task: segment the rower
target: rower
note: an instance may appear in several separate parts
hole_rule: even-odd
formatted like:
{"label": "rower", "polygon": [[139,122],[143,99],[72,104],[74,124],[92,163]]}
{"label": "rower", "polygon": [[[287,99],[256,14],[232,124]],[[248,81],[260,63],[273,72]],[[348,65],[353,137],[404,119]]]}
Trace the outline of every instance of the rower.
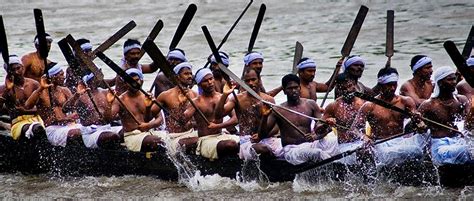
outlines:
{"label": "rower", "polygon": [[[359,92],[368,94],[372,96],[376,95],[375,94],[374,91],[363,84],[359,81],[365,68],[365,62],[360,56],[356,55],[351,55],[343,64],[343,73],[346,74],[346,78],[355,80],[357,83],[356,90]],[[335,93],[335,98],[336,98],[342,95],[342,93],[336,90]]]}
{"label": "rower", "polygon": [[[166,76],[163,72],[159,72],[154,81],[155,86],[155,97],[157,97],[163,92],[174,87],[174,85]],[[184,62],[188,62],[185,56],[185,52],[182,50],[177,48],[168,52],[167,59],[168,63],[171,68],[173,68],[179,64]]]}
{"label": "rower", "polygon": [[410,65],[413,72],[413,78],[407,81],[401,86],[400,91],[400,95],[407,96],[411,97],[415,102],[418,107],[424,100],[429,99],[431,94],[433,90],[433,85],[431,80],[431,76],[433,72],[432,67],[432,59],[424,55],[417,55],[412,58]]}
{"label": "rower", "polygon": [[[464,95],[472,101],[472,95],[474,95],[474,88],[469,85],[466,81],[467,80],[462,80],[462,81],[458,83],[456,87],[458,91],[459,94]],[[474,57],[470,57],[472,58],[467,59],[466,63],[471,71],[471,73],[474,73]]]}
{"label": "rower", "polygon": [[[386,103],[410,112],[417,116],[408,117],[400,113],[381,106],[371,102],[365,102],[360,109],[354,122],[351,131],[355,135],[359,135],[366,143],[370,144],[374,141],[381,140],[404,132],[404,118],[410,118],[421,127],[419,120],[420,115],[416,110],[416,106],[414,100],[407,96],[396,95],[395,93],[399,77],[396,68],[382,68],[377,75],[380,88],[380,93],[375,97],[382,100]],[[375,145],[375,158],[376,164],[383,165],[392,165],[399,164],[407,160],[412,159],[417,160],[423,157],[424,136],[419,134],[408,137],[401,137],[379,144]],[[370,125],[366,129],[366,121]]]}
{"label": "rower", "polygon": [[[72,112],[71,108],[63,107],[68,100],[72,97],[72,94],[68,88],[63,86],[64,80],[64,72],[61,65],[56,63],[51,63],[51,67],[47,72],[52,84],[49,85],[45,75],[41,78],[40,87],[34,91],[25,103],[25,108],[30,109],[36,106],[39,114],[44,121],[45,126],[48,139],[52,145],[65,147],[67,143],[75,141],[82,141],[80,129],[81,125],[75,123],[77,119],[77,113]],[[53,101],[50,99],[49,91],[51,91]]]}
{"label": "rower", "polygon": [[[186,61],[175,66],[173,70],[177,77],[180,86],[176,86],[161,93],[157,98],[158,103],[164,106],[169,113],[165,113],[166,129],[171,140],[171,148],[172,153],[179,147],[183,146],[189,148],[197,142],[198,134],[193,128],[195,121],[179,122],[170,116],[177,117],[183,114],[190,103],[185,96],[192,98],[197,97],[197,93],[190,89],[189,88],[193,83],[192,65]],[[152,110],[162,111],[158,106],[154,105]],[[183,94],[179,87],[182,87],[187,95]]]}
{"label": "rower", "polygon": [[[283,149],[282,156],[291,164],[296,165],[311,161],[317,161],[326,159],[336,154],[337,142],[337,138],[333,136],[327,136],[317,141],[318,135],[314,129],[312,129],[312,120],[307,118],[290,112],[277,107],[272,108],[275,110],[297,127],[303,134],[298,131],[280,116],[276,116],[275,112],[271,114],[270,109],[266,107],[262,107],[262,113],[263,117],[262,122],[262,129],[260,134],[261,138],[266,137],[276,124],[280,130]],[[281,106],[307,115],[316,118],[321,118],[321,110],[318,105],[314,100],[302,98],[300,96],[300,80],[295,74],[287,74],[282,79],[282,85],[283,91],[287,97],[287,101],[281,104]],[[320,125],[317,123],[315,127]]]}
{"label": "rower", "polygon": [[307,58],[303,58],[298,62],[297,66],[298,72],[298,77],[300,78],[301,84],[301,89],[300,93],[302,98],[311,99],[317,101],[317,97],[316,93],[319,92],[325,92],[327,91],[331,81],[332,77],[325,83],[319,83],[314,81],[316,70],[316,63],[314,60]]}
{"label": "rower", "polygon": [[[75,93],[79,82],[82,78],[84,76],[88,73],[83,71],[80,66],[69,66],[66,70],[66,75],[65,86],[69,88],[72,93]],[[81,39],[76,40],[77,44],[81,47],[83,53],[88,56],[92,58],[92,50],[93,46],[92,45],[88,39],[81,38]]]}
{"label": "rower", "polygon": [[[153,63],[149,64],[139,64],[141,48],[141,44],[139,41],[132,39],[128,39],[124,42],[123,51],[123,57],[121,61],[122,66],[121,64],[122,69],[126,70],[131,68],[135,68],[141,71],[142,73],[147,74],[152,73],[158,70],[158,66]],[[120,77],[116,77],[115,82],[115,89],[118,95],[126,91],[126,85],[124,81],[120,79],[117,79]]]}
{"label": "rower", "polygon": [[[40,82],[41,77],[44,73],[45,66],[44,58],[41,58],[40,54],[39,45],[38,35],[36,35],[34,41],[34,43],[36,50],[35,52],[32,52],[25,55],[21,58],[21,61],[24,67],[24,75],[26,78],[30,78],[35,80],[38,82]],[[46,32],[47,49],[48,53],[50,50],[52,41],[53,41],[52,37],[47,33]],[[48,59],[47,61],[48,65],[52,62]]]}
{"label": "rower", "polygon": [[[152,110],[152,99],[151,95],[145,95],[135,88],[127,84],[127,90],[119,96],[126,108],[122,108],[120,104],[110,92],[107,96],[107,101],[112,104],[111,114],[119,116],[122,123],[124,135],[124,141],[128,150],[136,152],[165,151],[161,148],[165,146],[164,139],[167,137],[162,133],[152,130],[160,126],[162,119],[159,117],[159,113]],[[141,85],[143,84],[143,75],[140,69],[134,68],[130,68],[125,71],[129,75],[137,82]],[[130,113],[140,122],[137,124],[130,115]]]}
{"label": "rower", "polygon": [[[239,155],[241,159],[256,159],[258,154],[262,158],[271,158],[280,157],[282,148],[281,139],[274,136],[274,135],[278,134],[278,129],[276,126],[266,138],[260,139],[258,133],[262,117],[261,110],[262,104],[263,103],[245,91],[237,95],[237,97],[232,96],[228,99],[229,93],[230,95],[235,87],[229,87],[229,85],[225,85],[223,93],[216,107],[215,112],[221,116],[229,115],[233,111],[235,110],[239,118],[240,150]],[[254,69],[248,68],[244,74],[243,81],[260,96],[265,100],[272,103],[275,103],[274,98],[260,91],[260,85],[257,73]]]}
{"label": "rower", "polygon": [[[224,86],[227,84],[227,81],[224,79],[222,70],[218,67],[218,64],[213,54],[211,54],[209,59],[210,63],[210,68],[213,74],[215,83],[215,90],[220,93],[224,92],[223,91]],[[229,67],[229,58],[228,54],[222,51],[219,51],[219,54],[221,58],[222,64],[227,67]]]}
{"label": "rower", "polygon": [[7,72],[5,80],[5,85],[0,86],[0,108],[5,107],[12,121],[11,130],[10,134],[14,140],[21,140],[30,139],[33,137],[43,137],[46,135],[43,121],[37,113],[36,109],[25,109],[25,103],[32,93],[40,87],[38,82],[32,79],[23,77],[24,68],[18,56],[14,55],[9,55],[9,64],[4,64],[4,67]]}
{"label": "rower", "polygon": [[[436,69],[434,75],[435,87],[430,99],[426,100],[420,105],[419,110],[423,116],[439,123],[452,127],[456,127],[454,123],[464,118],[466,114],[470,109],[469,99],[462,95],[454,94],[456,83],[456,77],[455,72],[451,67],[446,66]],[[472,159],[469,153],[466,138],[461,137],[459,133],[433,124],[427,123],[431,137],[431,155],[433,163],[438,164],[464,164]],[[467,124],[467,128],[472,128],[470,124],[472,123],[469,117],[466,122]]]}
{"label": "rower", "polygon": [[249,52],[249,53],[245,55],[244,60],[244,71],[248,68],[254,69],[257,73],[258,76],[261,89],[259,90],[273,97],[277,95],[282,89],[281,87],[278,87],[272,90],[267,92],[265,89],[261,80],[261,74],[263,67],[264,58],[262,53],[258,52]]}
{"label": "rower", "polygon": [[[64,107],[73,107],[74,109],[79,115],[80,122],[82,126],[81,128],[82,138],[85,146],[89,148],[115,148],[120,143],[121,139],[119,134],[122,130],[122,126],[112,126],[109,124],[113,121],[111,111],[111,105],[107,101],[108,90],[100,89],[98,87],[97,79],[94,79],[94,74],[91,73],[84,76],[81,82],[78,83],[77,90],[76,92]],[[100,113],[100,115],[95,108],[96,106]]]}
{"label": "rower", "polygon": [[194,116],[199,138],[197,142],[196,154],[207,158],[211,160],[232,156],[236,156],[239,151],[239,136],[223,133],[222,129],[237,124],[237,120],[236,115],[232,118],[224,122],[221,115],[216,114],[214,109],[222,95],[215,91],[214,80],[211,70],[207,68],[197,70],[195,78],[200,94],[193,100],[198,109],[202,112],[210,124],[208,125],[206,121],[201,117],[194,107],[188,107],[183,116],[184,122]]}

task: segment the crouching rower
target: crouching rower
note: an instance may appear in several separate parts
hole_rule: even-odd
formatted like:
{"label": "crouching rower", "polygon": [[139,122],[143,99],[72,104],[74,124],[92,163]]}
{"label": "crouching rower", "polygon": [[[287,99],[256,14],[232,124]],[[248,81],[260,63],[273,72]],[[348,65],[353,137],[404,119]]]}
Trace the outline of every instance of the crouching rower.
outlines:
{"label": "crouching rower", "polygon": [[[362,134],[362,138],[368,143],[390,137],[404,132],[404,119],[407,117],[399,112],[391,110],[371,102],[366,102],[360,109],[352,127],[356,132],[363,133],[365,131],[366,135]],[[374,150],[376,164],[381,165],[392,165],[399,164],[407,160],[418,160],[423,158],[423,149],[425,142],[425,137],[421,133],[407,137],[401,137],[376,145]],[[396,69],[392,68],[382,68],[378,74],[378,84],[380,87],[380,94],[375,97],[384,101],[388,104],[392,105],[414,114],[419,117],[414,100],[412,98],[395,94],[399,77]],[[413,122],[421,126],[419,119],[412,115]],[[366,124],[367,120],[370,126],[365,130]]]}
{"label": "crouching rower", "polygon": [[14,140],[22,140],[26,138],[30,139],[33,136],[45,137],[45,133],[44,124],[41,118],[37,113],[36,109],[26,109],[25,104],[27,100],[36,89],[40,88],[39,83],[32,79],[23,77],[24,68],[18,56],[12,54],[9,58],[9,63],[4,65],[5,70],[7,71],[7,75],[5,79],[5,85],[0,87],[0,94],[2,94],[0,98],[0,109],[5,105],[10,117],[12,120],[11,135]]}
{"label": "crouching rower", "polygon": [[239,149],[239,136],[236,135],[226,134],[222,132],[222,128],[236,125],[237,121],[236,114],[232,118],[224,122],[222,117],[220,115],[216,115],[214,109],[222,95],[215,91],[213,73],[207,68],[201,68],[196,73],[195,80],[198,85],[199,95],[193,100],[198,109],[202,112],[210,124],[208,126],[206,121],[200,116],[194,107],[188,107],[183,116],[184,119],[190,119],[193,115],[195,120],[199,138],[197,142],[196,155],[200,155],[209,159],[212,160],[229,156],[237,156]]}
{"label": "crouching rower", "polygon": [[[55,146],[65,146],[70,141],[82,140],[81,138],[80,125],[75,123],[78,117],[76,113],[69,113],[70,111],[62,106],[73,96],[68,88],[63,86],[65,78],[61,65],[55,63],[51,63],[52,67],[47,72],[51,81],[50,85],[44,75],[40,81],[40,87],[33,92],[26,102],[25,108],[30,109],[36,106],[39,114],[45,123],[47,136],[50,143]],[[48,90],[51,90],[52,100],[50,98]]]}
{"label": "crouching rower", "polygon": [[[287,111],[280,108],[272,108],[283,115],[289,122],[280,117],[273,114],[270,115],[270,108],[263,107],[262,116],[263,114],[262,125],[261,138],[265,137],[273,127],[277,124],[280,130],[283,149],[283,157],[290,163],[295,165],[310,161],[317,161],[329,158],[337,153],[337,138],[333,135],[328,135],[318,141],[317,131],[316,131],[311,128],[312,120],[307,118]],[[282,107],[288,108],[312,117],[319,118],[321,117],[321,111],[315,100],[300,98],[300,79],[295,75],[289,74],[282,77],[282,86],[284,94],[287,96],[287,101],[281,104]],[[300,130],[306,135],[304,135],[295,129],[288,123],[291,122]]]}
{"label": "crouching rower", "polygon": [[[419,110],[425,117],[437,122],[453,127],[455,127],[454,122],[463,119],[469,109],[469,101],[465,96],[461,95],[453,94],[456,86],[456,77],[455,72],[452,68],[445,66],[437,69],[434,73],[435,88],[431,98],[427,100],[420,105]],[[429,128],[432,139],[431,142],[431,153],[432,161],[436,164],[464,164],[472,159],[468,151],[468,145],[465,138],[461,138],[460,133],[432,124],[427,124]]]}

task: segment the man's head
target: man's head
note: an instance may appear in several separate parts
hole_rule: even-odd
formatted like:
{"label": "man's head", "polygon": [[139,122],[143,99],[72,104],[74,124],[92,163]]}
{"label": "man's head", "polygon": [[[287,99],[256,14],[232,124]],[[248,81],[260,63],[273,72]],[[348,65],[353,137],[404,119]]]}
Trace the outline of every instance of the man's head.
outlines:
{"label": "man's head", "polygon": [[359,56],[357,55],[353,55],[349,57],[348,58],[344,63],[344,74],[345,72],[348,76],[353,78],[357,80],[361,77],[365,67],[365,63],[363,59]]}
{"label": "man's head", "polygon": [[177,76],[178,79],[181,84],[185,86],[190,86],[194,83],[193,82],[192,65],[190,63],[186,62],[183,62],[175,66],[173,70]]}
{"label": "man's head", "polygon": [[14,76],[15,78],[18,77],[23,77],[24,72],[24,68],[20,59],[17,55],[10,55],[9,58],[9,62],[7,65],[5,62],[4,67],[4,68],[7,73],[8,74]]}
{"label": "man's head", "polygon": [[297,75],[291,74],[286,74],[282,79],[282,85],[284,94],[287,95],[287,100],[290,101],[298,101],[300,97],[300,80]]}
{"label": "man's head", "polygon": [[96,83],[96,79],[94,79],[94,74],[92,73],[90,73],[82,77],[82,80],[85,85],[92,89],[96,89],[98,85],[98,83]]}
{"label": "man's head", "polygon": [[200,94],[212,94],[214,91],[214,78],[211,70],[207,68],[200,68],[196,73],[195,80],[198,86],[199,95]]}
{"label": "man's head", "polygon": [[246,55],[245,54],[244,60],[245,66],[255,69],[258,75],[260,75],[263,68],[263,64],[264,60],[262,53],[258,52],[251,52]]}
{"label": "man's head", "polygon": [[451,93],[455,91],[456,87],[456,79],[455,72],[451,67],[447,66],[444,66],[437,69],[436,70],[433,75],[433,78],[435,82],[435,87],[431,97],[435,98],[439,96],[441,92],[445,93],[446,92]]}
{"label": "man's head", "polygon": [[50,77],[52,84],[59,86],[61,86],[64,84],[65,76],[64,72],[61,65],[57,63],[53,62],[51,62],[48,66],[49,70],[48,71],[48,76]]}
{"label": "man's head", "polygon": [[377,76],[377,80],[378,84],[380,87],[380,93],[382,97],[389,99],[394,97],[395,96],[395,92],[397,88],[398,84],[399,75],[396,69],[391,67],[389,68],[383,68],[378,72]]}
{"label": "man's head", "polygon": [[84,38],[81,38],[76,41],[78,45],[80,45],[81,48],[83,53],[89,56],[90,57],[94,56],[92,54],[92,49],[93,47],[89,40]]}
{"label": "man's head", "polygon": [[471,57],[466,60],[466,64],[467,64],[469,68],[471,73],[474,74],[474,57]]}
{"label": "man's head", "polygon": [[128,39],[124,42],[123,51],[124,57],[126,62],[131,66],[137,66],[140,59],[141,45],[141,43],[137,40],[132,39]]}
{"label": "man's head", "polygon": [[[142,71],[136,68],[130,68],[126,70],[126,73],[130,76],[138,83],[139,83],[140,87],[143,85],[143,81],[144,77]],[[136,89],[128,85],[128,91],[135,93],[139,91],[139,89]]]}
{"label": "man's head", "polygon": [[297,67],[298,71],[298,74],[301,80],[302,81],[307,83],[312,82],[315,76],[316,68],[316,64],[314,60],[307,58],[302,58],[298,63]]}
{"label": "man's head", "polygon": [[185,56],[185,52],[181,49],[175,48],[177,49],[174,49],[169,52],[168,51],[167,60],[171,67],[173,67],[183,62],[187,62],[187,60]]}
{"label": "man's head", "polygon": [[[52,37],[47,33],[45,33],[46,37],[46,41],[48,53],[50,51],[51,45],[51,44],[53,41]],[[34,39],[35,48],[36,48],[38,52],[39,50],[39,42],[38,35],[36,35]]]}
{"label": "man's head", "polygon": [[256,69],[248,68],[250,69],[246,69],[246,70],[244,73],[243,79],[246,85],[247,85],[251,88],[258,93],[260,90],[260,81],[259,76],[255,70]]}
{"label": "man's head", "polygon": [[432,59],[428,57],[425,55],[416,55],[411,59],[410,66],[413,72],[414,77],[418,77],[425,81],[430,80],[431,76],[433,72],[432,67]]}
{"label": "man's head", "polygon": [[353,92],[356,92],[357,81],[356,81],[353,79],[348,78],[346,74],[342,73],[341,72],[335,79],[336,86],[335,84],[336,91],[340,92],[341,93],[344,100],[352,100],[353,96],[354,98]]}
{"label": "man's head", "polygon": [[[218,64],[214,56],[212,55],[210,55],[209,60],[211,65],[210,68],[213,73],[214,77],[221,77],[222,75],[222,71],[219,69]],[[229,66],[229,58],[228,54],[222,51],[219,51],[219,54],[222,61],[222,64],[227,67]]]}

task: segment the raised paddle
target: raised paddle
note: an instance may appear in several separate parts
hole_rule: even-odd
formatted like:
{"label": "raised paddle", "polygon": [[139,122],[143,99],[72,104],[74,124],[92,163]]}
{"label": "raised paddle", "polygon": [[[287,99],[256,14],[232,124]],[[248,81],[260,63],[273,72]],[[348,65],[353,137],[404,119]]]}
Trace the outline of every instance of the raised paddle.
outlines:
{"label": "raised paddle", "polygon": [[[255,22],[254,26],[249,42],[247,50],[247,54],[253,51],[254,46],[256,39],[258,35],[259,30],[263,21],[264,16],[266,9],[266,5],[262,3],[259,9],[259,12],[257,16],[256,22]],[[246,68],[245,66],[242,73],[242,77],[243,76],[246,70]]]}
{"label": "raised paddle", "polygon": [[187,28],[191,22],[193,18],[195,13],[196,13],[197,7],[195,4],[190,4],[185,12],[185,13],[179,25],[178,26],[176,31],[169,46],[169,50],[171,50],[175,49],[182,38]]}
{"label": "raised paddle", "polygon": [[[151,31],[145,40],[145,41],[150,40],[150,41],[154,41],[162,29],[164,25],[162,20],[160,19],[155,25],[152,29]],[[145,53],[145,50],[141,49],[140,52],[140,57],[138,58],[142,58]]]}
{"label": "raised paddle", "polygon": [[467,38],[462,52],[462,57],[463,55],[464,59],[468,59],[471,55],[472,50],[474,41],[474,25],[472,25],[469,34]]}
{"label": "raised paddle", "polygon": [[[71,36],[73,35],[67,35],[66,40],[71,46],[77,54],[77,58],[80,59],[87,69],[88,68],[94,75],[94,79],[98,82],[96,83],[103,82],[110,92],[112,93],[113,91],[109,85],[104,80],[104,76],[101,70],[98,69],[96,65],[92,62],[92,60],[85,55],[80,47],[76,42],[76,40]],[[134,115],[129,110],[126,106],[121,100],[115,93],[113,93],[115,98],[119,103],[129,114],[138,126],[140,123]],[[100,116],[100,112],[98,110],[99,114]]]}
{"label": "raised paddle", "polygon": [[293,63],[292,74],[297,74],[298,71],[297,66],[298,62],[301,60],[304,48],[300,42],[296,41],[295,48]]}
{"label": "raised paddle", "polygon": [[[366,94],[358,92],[354,92],[354,94],[355,96],[367,101],[368,101],[386,108],[403,114],[410,117],[413,117],[414,115],[413,113],[404,109],[397,107],[386,102],[382,100],[378,99]],[[449,126],[442,124],[424,117],[421,117],[421,120],[425,121],[455,132],[461,133],[463,133],[458,130]]]}
{"label": "raised paddle", "polygon": [[385,67],[386,68],[392,67],[391,66],[391,57],[393,56],[394,52],[394,11],[392,10],[387,10],[387,16],[386,35],[386,50],[385,54],[387,57],[387,61]]}
{"label": "raised paddle", "polygon": [[103,52],[106,50],[129,32],[135,27],[136,27],[136,23],[132,20],[105,41],[101,44],[95,49],[93,50],[92,55],[94,55],[94,59],[95,57],[95,53],[100,52],[98,51]]}
{"label": "raised paddle", "polygon": [[7,39],[6,34],[5,28],[3,20],[3,16],[1,14],[0,16],[0,50],[2,54],[2,57],[5,63],[5,64],[9,65],[9,55]]}
{"label": "raised paddle", "polygon": [[150,57],[156,64],[160,66],[163,72],[167,77],[169,79],[177,86],[181,92],[191,104],[201,117],[206,123],[207,125],[211,125],[209,121],[201,110],[196,106],[194,102],[189,96],[185,90],[180,84],[178,80],[174,71],[172,70],[167,61],[166,58],[160,50],[156,45],[155,43],[147,39],[143,45],[143,49],[147,52]]}
{"label": "raised paddle", "polygon": [[443,45],[448,54],[460,73],[462,74],[468,84],[472,87],[474,87],[474,75],[471,73],[471,69],[467,66],[466,61],[457,48],[453,41],[447,40],[449,41],[445,41]]}
{"label": "raised paddle", "polygon": [[[349,56],[355,42],[362,26],[369,9],[366,6],[362,5],[359,10],[354,22],[349,33],[341,50],[341,54],[342,56],[339,61],[344,61],[345,57]],[[328,95],[333,84],[335,80],[336,76],[334,76],[330,79],[330,83],[321,104],[321,108],[323,108]],[[339,71],[341,66],[337,65],[335,69],[333,74],[336,75]]]}

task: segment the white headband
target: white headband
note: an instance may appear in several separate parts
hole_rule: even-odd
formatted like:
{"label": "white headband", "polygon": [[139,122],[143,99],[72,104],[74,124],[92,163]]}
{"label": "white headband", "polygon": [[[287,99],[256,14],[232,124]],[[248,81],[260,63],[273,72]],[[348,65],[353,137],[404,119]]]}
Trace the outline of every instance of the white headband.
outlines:
{"label": "white headband", "polygon": [[84,76],[83,75],[82,81],[83,79],[84,84],[88,84],[86,83],[93,78],[94,78],[94,74],[92,73],[89,74]]}
{"label": "white headband", "polygon": [[57,64],[53,66],[53,67],[48,70],[48,76],[51,77],[56,75],[61,72],[62,72],[62,69],[60,64],[58,62]]}
{"label": "white headband", "polygon": [[22,66],[22,63],[20,59],[17,55],[10,55],[9,58],[9,62],[7,66],[6,62],[4,65],[4,69],[7,71],[8,65],[16,64],[21,64]]}
{"label": "white headband", "polygon": [[91,43],[85,43],[81,45],[80,46],[83,51],[88,50],[92,50],[93,47]]}
{"label": "white headband", "polygon": [[141,80],[145,79],[144,78],[143,73],[141,72],[142,71],[136,68],[130,68],[126,70],[126,73],[131,76],[133,77],[133,75],[137,75],[140,79]]}
{"label": "white headband", "polygon": [[310,59],[306,59],[308,60],[305,60],[299,63],[297,66],[298,69],[312,68],[316,68],[316,64],[314,60]]}
{"label": "white headband", "polygon": [[129,51],[132,49],[138,48],[136,49],[141,49],[141,45],[135,43],[128,46],[125,46],[123,49],[123,53],[124,55]]}
{"label": "white headband", "polygon": [[413,73],[414,72],[418,69],[422,67],[427,64],[432,62],[432,59],[428,57],[423,57],[415,63],[412,68]]}
{"label": "white headband", "polygon": [[181,70],[181,69],[186,68],[190,68],[188,69],[192,70],[192,65],[190,63],[186,62],[183,62],[179,64],[174,67],[173,70],[177,76]]}
{"label": "white headband", "polygon": [[378,83],[382,84],[386,84],[392,82],[398,82],[399,78],[399,75],[395,73],[392,73],[388,75],[384,75],[380,77],[379,76],[377,80],[378,82]]}
{"label": "white headband", "polygon": [[466,62],[468,66],[472,68],[473,66],[474,68],[474,57],[472,57],[468,59],[467,60]]}
{"label": "white headband", "polygon": [[443,79],[452,74],[455,74],[455,72],[451,67],[447,66],[445,66],[438,68],[433,74],[433,79],[435,83],[434,83],[435,85],[434,90],[431,96],[431,97],[435,98],[439,96],[440,90],[438,82]]}
{"label": "white headband", "polygon": [[257,59],[262,59],[262,63],[264,59],[263,56],[263,54],[258,52],[253,52],[248,54],[244,57],[244,62],[246,66],[247,66],[253,61]]}
{"label": "white headband", "polygon": [[[220,52],[219,51],[220,58],[221,56],[222,64],[224,64],[227,68],[229,65],[229,59],[224,53]],[[211,63],[217,63],[216,59],[215,58],[213,54],[211,58]]]}
{"label": "white headband", "polygon": [[361,57],[357,56],[353,56],[355,57],[352,57],[348,59],[344,62],[344,71],[348,69],[348,67],[349,67],[354,64],[354,63],[359,62],[363,64],[365,67],[365,63],[364,61]]}
{"label": "white headband", "polygon": [[198,71],[195,76],[196,83],[199,84],[200,84],[202,80],[205,76],[210,74],[211,75],[212,75],[212,71],[208,68],[204,68],[199,70]]}
{"label": "white headband", "polygon": [[[46,40],[50,42],[50,44],[53,40],[54,39],[50,36],[46,36]],[[34,44],[39,45],[39,41],[37,37],[36,37],[34,41]]]}
{"label": "white headband", "polygon": [[181,51],[177,50],[173,50],[169,52],[167,56],[167,60],[174,59],[178,59],[182,61],[182,62],[186,62],[188,60],[185,57],[185,56]]}

